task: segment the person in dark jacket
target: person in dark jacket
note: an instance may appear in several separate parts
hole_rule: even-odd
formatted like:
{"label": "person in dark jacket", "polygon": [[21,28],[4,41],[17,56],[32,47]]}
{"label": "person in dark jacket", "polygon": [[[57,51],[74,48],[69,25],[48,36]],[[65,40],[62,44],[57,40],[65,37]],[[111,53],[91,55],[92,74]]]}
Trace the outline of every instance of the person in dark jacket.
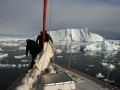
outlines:
{"label": "person in dark jacket", "polygon": [[41,30],[40,35],[39,34],[36,40],[37,43],[42,46],[42,32]]}
{"label": "person in dark jacket", "polygon": [[[36,40],[37,43],[42,46],[43,34],[42,30],[40,33],[40,36],[39,34]],[[47,30],[45,33],[45,42],[48,42],[49,40],[53,43],[51,36],[47,33]]]}
{"label": "person in dark jacket", "polygon": [[49,40],[53,43],[51,36],[47,33],[47,30],[45,33],[45,42],[48,42]]}
{"label": "person in dark jacket", "polygon": [[[43,50],[43,32],[41,30],[40,35],[39,34],[37,38],[36,41],[40,46]],[[51,36],[46,32],[48,31],[45,31],[45,38],[44,42],[52,41],[50,42],[53,43]]]}
{"label": "person in dark jacket", "polygon": [[40,44],[38,44],[33,40],[27,39],[26,42],[27,42],[26,49],[26,55],[27,57],[29,52],[30,53],[32,57],[32,60],[30,66],[30,70],[32,68],[35,62],[34,60],[38,54],[42,51],[42,48],[38,45]]}

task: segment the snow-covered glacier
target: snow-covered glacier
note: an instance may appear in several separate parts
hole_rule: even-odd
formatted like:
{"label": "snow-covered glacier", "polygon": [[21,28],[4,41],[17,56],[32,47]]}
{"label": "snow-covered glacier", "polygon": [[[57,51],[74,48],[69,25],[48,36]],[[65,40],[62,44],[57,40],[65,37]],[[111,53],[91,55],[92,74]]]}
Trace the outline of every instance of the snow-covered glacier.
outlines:
{"label": "snow-covered glacier", "polygon": [[97,34],[93,33],[91,33],[88,29],[88,28],[84,29],[68,29],[53,31],[48,31],[51,36],[54,42],[55,41],[69,41],[67,42],[76,41],[103,41],[103,37]]}

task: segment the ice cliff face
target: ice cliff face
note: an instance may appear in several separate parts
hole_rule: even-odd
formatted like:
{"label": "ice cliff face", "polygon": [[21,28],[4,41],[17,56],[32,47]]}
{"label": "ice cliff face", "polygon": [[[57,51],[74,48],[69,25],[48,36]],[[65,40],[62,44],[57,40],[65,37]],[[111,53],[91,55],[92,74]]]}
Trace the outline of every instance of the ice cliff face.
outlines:
{"label": "ice cliff face", "polygon": [[61,30],[53,31],[49,31],[49,33],[54,41],[71,41],[69,42],[74,41],[103,41],[103,37],[97,34],[89,32],[90,31],[86,28],[87,29],[69,29]]}

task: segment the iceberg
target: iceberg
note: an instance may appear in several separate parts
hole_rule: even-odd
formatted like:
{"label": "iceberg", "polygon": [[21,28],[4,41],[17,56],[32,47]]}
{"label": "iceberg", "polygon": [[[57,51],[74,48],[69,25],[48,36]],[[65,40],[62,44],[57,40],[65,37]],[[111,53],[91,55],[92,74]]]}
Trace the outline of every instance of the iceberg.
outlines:
{"label": "iceberg", "polygon": [[103,41],[103,37],[97,34],[93,33],[91,33],[88,29],[88,28],[84,29],[68,29],[60,30],[52,31],[48,31],[48,32],[51,36],[54,42],[55,41],[69,41],[67,42],[76,41]]}
{"label": "iceberg", "polygon": [[97,34],[93,33],[91,33],[93,38],[94,38],[94,41],[103,41],[105,39],[103,37]]}
{"label": "iceberg", "polygon": [[[80,43],[84,42],[82,43],[86,42],[86,44],[84,50],[89,51],[91,50],[94,51],[92,50],[97,51],[106,51],[110,50],[113,51],[118,50],[120,49],[120,45],[115,43],[115,42],[107,40],[101,36],[95,33],[90,32],[88,29],[88,28],[84,29],[68,29],[60,30],[52,31],[48,31],[48,32],[51,36],[54,42],[57,42],[57,44],[60,43],[58,44],[62,43],[66,44],[66,43],[70,44],[72,41],[72,43],[75,42],[82,42]],[[118,40],[117,42],[119,42]]]}

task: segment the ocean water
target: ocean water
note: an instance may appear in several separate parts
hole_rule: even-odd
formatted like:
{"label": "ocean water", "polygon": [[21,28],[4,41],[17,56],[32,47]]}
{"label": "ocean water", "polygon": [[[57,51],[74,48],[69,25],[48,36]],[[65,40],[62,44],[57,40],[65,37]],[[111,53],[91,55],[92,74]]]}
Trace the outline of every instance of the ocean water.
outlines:
{"label": "ocean water", "polygon": [[[60,54],[55,54],[55,60],[56,62],[69,67],[72,68],[76,69],[77,70],[93,77],[97,78],[97,76],[98,73],[100,73],[105,77],[101,78],[98,78],[99,79],[116,87],[116,85],[119,89],[120,87],[120,52],[115,51],[111,51],[104,53],[106,52],[97,52],[89,51],[89,53],[85,52],[84,53],[80,51],[81,52],[75,53],[66,53],[64,52]],[[109,66],[110,64],[110,68]]]}
{"label": "ocean water", "polygon": [[31,60],[30,57],[26,57],[24,56],[25,54],[25,49],[22,47],[25,47],[26,44],[22,42],[26,42],[22,40],[13,41],[15,40],[8,40],[10,39],[6,40],[0,41],[0,90],[7,90],[8,86],[9,88],[11,84],[12,85],[14,81],[18,78],[25,72],[27,71],[25,70],[28,70],[29,65],[31,61],[29,60]]}
{"label": "ocean water", "polygon": [[[55,62],[68,66],[77,70],[85,73],[91,76],[96,77],[96,74],[100,73],[105,77],[103,78],[99,79],[104,81],[107,79],[109,83],[116,86],[120,88],[120,52],[116,51],[100,52],[92,51],[84,52],[80,50],[80,48],[81,46],[75,44],[71,47],[67,45],[59,45],[58,44],[57,49],[55,52],[54,59],[55,57]],[[25,47],[26,45],[25,40],[15,40],[17,41],[11,40],[2,40],[4,41],[0,41],[0,55],[2,55],[9,54],[0,59],[0,90],[5,90],[12,85],[15,80],[20,77],[23,73],[27,71],[31,61],[31,57],[25,57]],[[108,65],[111,65],[109,68]]]}

